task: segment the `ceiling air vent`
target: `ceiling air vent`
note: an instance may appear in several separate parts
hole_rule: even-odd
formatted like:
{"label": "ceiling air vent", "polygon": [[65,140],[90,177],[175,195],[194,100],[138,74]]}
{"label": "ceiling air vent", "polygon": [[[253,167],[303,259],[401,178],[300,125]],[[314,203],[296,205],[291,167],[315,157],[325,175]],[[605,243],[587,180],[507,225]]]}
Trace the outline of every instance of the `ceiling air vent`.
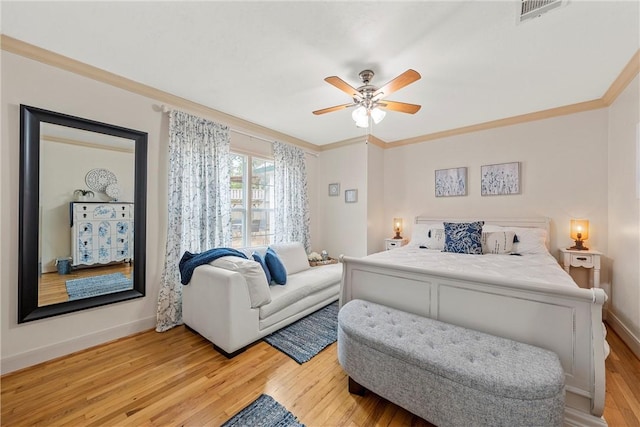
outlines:
{"label": "ceiling air vent", "polygon": [[540,16],[549,11],[566,5],[568,0],[521,0],[520,10],[518,22],[523,22]]}

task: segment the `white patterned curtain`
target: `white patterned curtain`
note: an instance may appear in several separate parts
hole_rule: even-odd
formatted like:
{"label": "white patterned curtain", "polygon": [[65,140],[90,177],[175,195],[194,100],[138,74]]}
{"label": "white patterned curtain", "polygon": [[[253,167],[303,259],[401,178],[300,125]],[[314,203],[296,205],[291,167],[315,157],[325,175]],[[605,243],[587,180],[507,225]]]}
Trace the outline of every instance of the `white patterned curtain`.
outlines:
{"label": "white patterned curtain", "polygon": [[275,242],[302,242],[308,253],[311,248],[309,225],[309,204],[307,190],[307,179],[305,157],[303,150],[294,146],[275,141],[273,145],[275,174],[275,196],[276,200],[275,211]]}
{"label": "white patterned curtain", "polygon": [[156,331],[162,332],[182,323],[182,289],[178,265],[181,258],[185,251],[199,253],[220,246],[229,246],[231,242],[230,209],[230,180],[229,173],[230,157],[229,153],[230,135],[228,127],[181,111],[173,110],[170,115],[168,191],[168,225],[165,264],[158,298],[157,321]]}

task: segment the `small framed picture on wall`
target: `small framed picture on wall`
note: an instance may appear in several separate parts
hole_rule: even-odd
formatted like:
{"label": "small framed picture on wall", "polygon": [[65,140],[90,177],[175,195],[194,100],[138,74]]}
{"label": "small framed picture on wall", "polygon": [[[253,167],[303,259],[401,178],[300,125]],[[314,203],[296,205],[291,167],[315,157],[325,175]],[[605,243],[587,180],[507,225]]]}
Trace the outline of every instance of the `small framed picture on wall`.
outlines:
{"label": "small framed picture on wall", "polygon": [[340,192],[340,184],[338,183],[332,183],[328,185],[328,195],[332,197],[337,196],[339,196]]}
{"label": "small framed picture on wall", "polygon": [[357,202],[358,194],[358,190],[356,189],[348,189],[350,190],[345,190],[345,203],[355,203]]}

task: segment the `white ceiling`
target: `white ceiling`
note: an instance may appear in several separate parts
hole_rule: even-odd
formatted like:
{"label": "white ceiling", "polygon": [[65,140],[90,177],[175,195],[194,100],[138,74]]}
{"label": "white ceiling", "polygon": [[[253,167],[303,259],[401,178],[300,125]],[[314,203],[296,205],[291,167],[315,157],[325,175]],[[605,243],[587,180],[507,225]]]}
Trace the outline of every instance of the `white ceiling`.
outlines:
{"label": "white ceiling", "polygon": [[265,2],[12,2],[2,1],[1,23],[4,34],[320,146],[364,135],[365,130],[356,128],[347,109],[316,117],[311,111],[352,101],[345,94],[322,80],[334,74],[357,88],[360,84],[357,73],[369,67],[376,73],[372,84],[380,86],[411,67],[421,74],[422,79],[387,97],[392,100],[423,105],[415,115],[392,112],[371,131],[376,137],[389,142],[600,98],[640,47],[639,1],[593,1],[577,0],[526,23],[516,24],[519,1],[337,2],[333,1]]}

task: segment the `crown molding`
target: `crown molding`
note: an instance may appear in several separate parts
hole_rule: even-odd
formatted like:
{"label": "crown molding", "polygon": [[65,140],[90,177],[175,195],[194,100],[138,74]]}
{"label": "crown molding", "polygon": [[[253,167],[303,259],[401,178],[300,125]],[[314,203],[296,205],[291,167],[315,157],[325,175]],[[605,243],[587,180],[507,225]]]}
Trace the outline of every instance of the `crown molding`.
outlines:
{"label": "crown molding", "polygon": [[525,114],[462,127],[405,139],[388,142],[385,148],[392,148],[414,144],[449,137],[457,135],[513,125],[592,110],[607,107],[612,104],[615,100],[635,77],[639,74],[640,70],[640,49],[638,49],[629,62],[623,69],[601,98],[583,102]]}
{"label": "crown molding", "polygon": [[208,118],[222,122],[232,128],[257,134],[267,138],[293,144],[302,148],[315,152],[319,152],[319,147],[306,141],[273,130],[222,112],[158,89],[81,62],[59,54],[2,34],[0,38],[0,49],[12,53],[107,84],[165,103],[172,108],[183,109]]}
{"label": "crown molding", "polygon": [[387,148],[388,144],[387,142],[381,139],[376,137],[373,135],[368,135],[367,139],[366,140],[367,142],[377,146],[384,149]]}
{"label": "crown molding", "polygon": [[631,82],[640,72],[640,49],[639,49],[614,81],[610,86],[603,96],[602,99],[606,106],[610,106]]}
{"label": "crown molding", "polygon": [[406,139],[394,141],[387,143],[387,148],[392,148],[409,145],[453,136],[513,125],[571,114],[602,108],[606,106],[601,98],[594,100],[540,111],[491,121],[443,131]]}
{"label": "crown molding", "polygon": [[372,144],[377,146],[383,149],[388,148],[388,143],[381,139],[370,134],[368,135],[360,136],[344,140],[329,144],[318,146],[319,151],[326,151],[335,149],[363,142]]}
{"label": "crown molding", "polygon": [[0,38],[0,49],[102,82],[147,97],[154,99],[174,107],[184,109],[224,123],[235,129],[255,133],[272,139],[290,143],[314,152],[326,151],[365,141],[385,149],[394,148],[474,132],[545,119],[607,107],[611,105],[640,71],[640,48],[634,55],[601,98],[583,102],[486,122],[394,141],[387,142],[372,135],[357,137],[324,145],[316,145],[205,106],[203,105],[98,68],[2,34]]}

